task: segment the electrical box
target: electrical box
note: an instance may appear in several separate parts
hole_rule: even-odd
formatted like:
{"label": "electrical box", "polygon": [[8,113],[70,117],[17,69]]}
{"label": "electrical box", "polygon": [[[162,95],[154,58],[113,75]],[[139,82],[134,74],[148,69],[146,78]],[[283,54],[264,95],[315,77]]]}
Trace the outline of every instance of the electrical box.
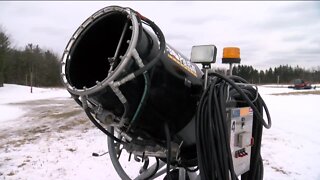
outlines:
{"label": "electrical box", "polygon": [[244,107],[240,108],[227,108],[227,124],[229,125],[230,139],[230,146],[232,157],[235,172],[237,176],[249,171],[250,167],[251,147],[254,142],[252,135],[253,115],[253,110],[249,107]]}

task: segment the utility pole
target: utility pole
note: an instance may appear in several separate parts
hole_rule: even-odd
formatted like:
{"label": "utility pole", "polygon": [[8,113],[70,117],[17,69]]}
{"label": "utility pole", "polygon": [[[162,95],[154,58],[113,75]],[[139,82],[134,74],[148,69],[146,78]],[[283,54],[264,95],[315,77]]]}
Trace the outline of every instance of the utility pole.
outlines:
{"label": "utility pole", "polygon": [[25,84],[27,87],[28,83],[28,73],[26,73]]}
{"label": "utility pole", "polygon": [[32,64],[30,74],[30,93],[33,93],[33,62]]}

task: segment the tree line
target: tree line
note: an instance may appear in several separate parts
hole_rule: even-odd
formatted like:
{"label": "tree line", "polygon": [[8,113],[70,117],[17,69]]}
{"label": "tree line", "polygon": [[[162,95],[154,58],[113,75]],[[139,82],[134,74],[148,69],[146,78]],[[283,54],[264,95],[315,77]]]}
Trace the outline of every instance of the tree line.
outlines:
{"label": "tree line", "polygon": [[[51,51],[42,49],[37,45],[27,44],[23,50],[18,50],[10,47],[10,38],[0,29],[0,87],[5,83],[46,87],[51,86],[62,86],[59,75],[59,58]],[[238,65],[233,68],[233,74],[240,76],[252,83],[258,84],[277,83],[291,83],[292,80],[300,78],[313,83],[320,83],[320,66],[312,69],[307,69],[297,66],[293,67],[288,65],[282,65],[264,70],[259,70],[247,65]],[[226,74],[226,69],[219,68],[215,70],[219,73]]]}
{"label": "tree line", "polygon": [[9,38],[0,28],[0,87],[3,86],[3,83],[15,84],[40,87],[62,86],[59,75],[59,59],[56,54],[48,50],[41,49],[38,45],[31,44],[27,44],[23,50],[14,49],[9,47],[11,43]]}
{"label": "tree line", "polygon": [[307,69],[297,66],[293,67],[289,65],[280,65],[277,67],[271,68],[264,70],[260,70],[260,71],[256,69],[251,66],[245,65],[239,65],[234,67],[232,73],[235,75],[240,76],[248,81],[252,83],[258,84],[262,84],[275,83],[284,84],[293,83],[291,82],[295,79],[302,79],[309,82],[314,83],[319,83],[320,81],[320,66],[311,69]]}

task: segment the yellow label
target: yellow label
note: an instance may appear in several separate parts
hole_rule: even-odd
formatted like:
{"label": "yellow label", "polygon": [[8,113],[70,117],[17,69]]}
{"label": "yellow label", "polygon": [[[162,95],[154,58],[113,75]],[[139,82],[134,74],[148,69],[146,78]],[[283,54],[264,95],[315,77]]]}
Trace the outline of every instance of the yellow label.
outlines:
{"label": "yellow label", "polygon": [[196,69],[194,65],[189,61],[185,59],[182,57],[168,46],[167,45],[168,57],[175,62],[184,69],[196,77],[197,77]]}
{"label": "yellow label", "polygon": [[246,108],[241,108],[240,111],[240,116],[245,116],[249,115],[249,107],[244,107]]}

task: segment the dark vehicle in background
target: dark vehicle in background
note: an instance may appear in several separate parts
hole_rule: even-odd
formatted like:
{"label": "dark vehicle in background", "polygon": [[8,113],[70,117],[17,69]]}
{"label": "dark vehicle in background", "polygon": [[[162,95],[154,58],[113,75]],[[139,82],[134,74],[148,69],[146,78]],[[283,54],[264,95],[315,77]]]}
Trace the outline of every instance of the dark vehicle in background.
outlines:
{"label": "dark vehicle in background", "polygon": [[300,79],[296,79],[291,82],[293,82],[293,86],[289,86],[289,88],[298,89],[311,89],[312,87],[310,83],[303,81],[305,80]]}

